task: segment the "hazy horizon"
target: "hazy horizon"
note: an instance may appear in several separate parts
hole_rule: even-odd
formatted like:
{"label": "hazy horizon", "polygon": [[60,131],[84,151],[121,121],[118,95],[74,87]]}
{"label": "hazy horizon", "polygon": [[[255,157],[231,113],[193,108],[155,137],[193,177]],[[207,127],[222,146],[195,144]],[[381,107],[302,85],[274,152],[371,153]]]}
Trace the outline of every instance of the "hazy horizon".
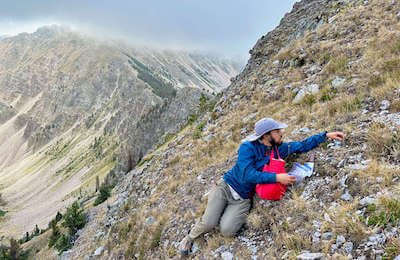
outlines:
{"label": "hazy horizon", "polygon": [[296,0],[272,1],[255,1],[251,2],[239,1],[233,3],[226,1],[213,2],[209,1],[196,2],[192,1],[172,1],[164,2],[160,1],[146,2],[120,0],[115,2],[89,0],[85,2],[79,2],[75,0],[55,2],[48,0],[38,2],[30,0],[15,2],[8,1],[2,4],[0,12],[0,35],[15,35],[22,32],[33,32],[40,27],[53,24],[67,26],[71,29],[98,36],[104,39],[119,39],[128,43],[173,49],[193,50],[212,53],[231,58],[246,60],[248,56],[248,52],[260,37],[275,28],[284,14],[290,11]]}

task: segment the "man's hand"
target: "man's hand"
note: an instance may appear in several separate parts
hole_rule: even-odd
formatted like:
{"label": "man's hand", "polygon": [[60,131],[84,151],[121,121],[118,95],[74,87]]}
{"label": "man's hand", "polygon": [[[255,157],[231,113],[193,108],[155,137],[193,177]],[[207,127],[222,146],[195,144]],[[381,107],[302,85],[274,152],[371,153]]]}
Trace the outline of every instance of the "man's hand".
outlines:
{"label": "man's hand", "polygon": [[329,138],[342,141],[346,138],[345,137],[344,133],[340,132],[329,132],[331,133],[327,133],[326,136]]}
{"label": "man's hand", "polygon": [[283,174],[276,174],[276,181],[285,185],[291,184],[295,182],[296,180],[296,176],[285,174],[281,173]]}

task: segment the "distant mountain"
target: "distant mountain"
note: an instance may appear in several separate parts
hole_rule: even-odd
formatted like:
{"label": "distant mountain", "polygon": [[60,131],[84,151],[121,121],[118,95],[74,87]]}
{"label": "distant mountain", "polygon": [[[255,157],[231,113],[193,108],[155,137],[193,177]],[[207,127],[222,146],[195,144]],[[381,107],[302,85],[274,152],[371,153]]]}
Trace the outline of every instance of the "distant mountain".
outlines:
{"label": "distant mountain", "polygon": [[238,73],[238,65],[233,62],[195,53],[157,50],[146,48],[135,48],[119,43],[105,43],[57,26],[42,27],[33,33],[22,33],[16,36],[4,38],[0,43],[0,191],[7,202],[6,225],[1,225],[0,234],[22,234],[36,224],[44,228],[56,212],[78,197],[91,192],[97,175],[102,179],[109,173],[123,172],[134,166],[147,152],[183,127],[190,115],[195,111],[202,93],[211,98],[229,85],[230,79]]}

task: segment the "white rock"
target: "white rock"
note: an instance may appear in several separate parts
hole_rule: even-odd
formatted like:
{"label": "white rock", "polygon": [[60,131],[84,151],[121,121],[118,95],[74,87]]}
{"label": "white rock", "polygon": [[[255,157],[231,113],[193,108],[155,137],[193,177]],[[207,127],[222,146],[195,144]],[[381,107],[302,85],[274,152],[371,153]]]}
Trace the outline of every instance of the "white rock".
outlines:
{"label": "white rock", "polygon": [[150,225],[154,223],[155,221],[156,220],[152,217],[148,217],[146,220],[146,225]]}
{"label": "white rock", "polygon": [[380,104],[380,109],[383,110],[387,110],[389,108],[390,104],[391,103],[387,100],[383,100]]}
{"label": "white rock", "polygon": [[346,242],[343,247],[344,247],[346,253],[349,254],[352,252],[353,248],[353,243],[351,242]]}
{"label": "white rock", "polygon": [[294,103],[298,103],[308,94],[314,94],[318,93],[319,89],[319,88],[318,84],[313,84],[309,85],[300,87],[300,89],[296,95],[296,96],[293,101]]}
{"label": "white rock", "polygon": [[233,258],[233,254],[230,252],[226,251],[221,254],[221,258],[224,260],[232,260]]}
{"label": "white rock", "polygon": [[330,250],[331,253],[334,253],[338,248],[337,244],[332,244]]}
{"label": "white rock", "polygon": [[348,201],[352,200],[352,196],[348,193],[348,190],[346,190],[345,194],[342,194],[340,198],[344,200]]}
{"label": "white rock", "polygon": [[385,240],[386,239],[384,235],[376,234],[370,236],[369,235],[368,240],[373,243],[377,243],[382,244]]}
{"label": "white rock", "polygon": [[333,233],[331,232],[324,232],[322,236],[323,240],[331,240],[333,235]]}
{"label": "white rock", "polygon": [[342,177],[339,182],[340,182],[341,186],[346,187],[348,186],[345,184],[345,183],[348,177],[348,175],[346,175]]}
{"label": "white rock", "polygon": [[345,160],[346,159],[342,159],[338,164],[337,167],[340,168],[344,166]]}
{"label": "white rock", "polygon": [[286,252],[281,258],[282,259],[287,259],[292,251],[293,250],[290,250]]}
{"label": "white rock", "polygon": [[383,116],[388,114],[390,113],[386,110],[384,110],[380,112],[379,115]]}
{"label": "white rock", "polygon": [[100,246],[99,249],[98,247],[94,253],[94,256],[98,256],[101,255],[102,251],[103,251],[103,247]]}
{"label": "white rock", "polygon": [[297,256],[297,259],[306,260],[314,260],[323,259],[324,255],[321,253],[310,253],[306,252],[308,253],[302,253],[302,254]]}
{"label": "white rock", "polygon": [[253,113],[244,118],[243,118],[242,122],[245,123],[246,123],[251,120],[252,120],[257,116],[258,112],[254,112],[256,113]]}
{"label": "white rock", "polygon": [[332,83],[332,87],[337,88],[343,86],[344,82],[345,84],[346,79],[344,78],[338,77],[338,76],[332,81],[331,85]]}
{"label": "white rock", "polygon": [[341,244],[345,243],[346,240],[344,236],[340,235],[338,237],[337,235],[336,243],[337,245],[341,245]]}
{"label": "white rock", "polygon": [[304,133],[308,133],[312,131],[308,128],[306,127],[302,127],[304,128],[299,129],[299,132]]}
{"label": "white rock", "polygon": [[169,240],[168,239],[164,241],[163,247],[166,248],[167,248],[169,244]]}
{"label": "white rock", "polygon": [[195,241],[192,246],[191,252],[193,253],[191,254],[194,254],[200,249],[197,243]]}
{"label": "white rock", "polygon": [[67,250],[69,251],[65,251],[59,256],[59,260],[67,260],[71,259],[72,251],[73,250]]}
{"label": "white rock", "polygon": [[332,221],[328,213],[325,212],[324,215],[324,219],[328,222],[332,222]]}
{"label": "white rock", "polygon": [[347,167],[353,170],[357,170],[364,169],[367,167],[365,165],[359,164],[352,164]]}
{"label": "white rock", "polygon": [[314,243],[318,243],[320,241],[321,233],[317,231],[312,235],[312,240]]}

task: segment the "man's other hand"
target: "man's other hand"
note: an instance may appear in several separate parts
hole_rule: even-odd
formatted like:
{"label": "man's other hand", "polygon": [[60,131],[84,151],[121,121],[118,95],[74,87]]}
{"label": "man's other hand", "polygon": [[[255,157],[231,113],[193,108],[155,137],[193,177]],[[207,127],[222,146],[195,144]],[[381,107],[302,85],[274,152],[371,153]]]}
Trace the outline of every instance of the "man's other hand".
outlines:
{"label": "man's other hand", "polygon": [[281,173],[283,174],[276,174],[276,181],[285,185],[291,184],[295,182],[296,180],[296,176],[285,174]]}
{"label": "man's other hand", "polygon": [[329,138],[342,141],[346,138],[345,137],[344,133],[340,132],[329,132],[331,133],[327,133],[326,136]]}

